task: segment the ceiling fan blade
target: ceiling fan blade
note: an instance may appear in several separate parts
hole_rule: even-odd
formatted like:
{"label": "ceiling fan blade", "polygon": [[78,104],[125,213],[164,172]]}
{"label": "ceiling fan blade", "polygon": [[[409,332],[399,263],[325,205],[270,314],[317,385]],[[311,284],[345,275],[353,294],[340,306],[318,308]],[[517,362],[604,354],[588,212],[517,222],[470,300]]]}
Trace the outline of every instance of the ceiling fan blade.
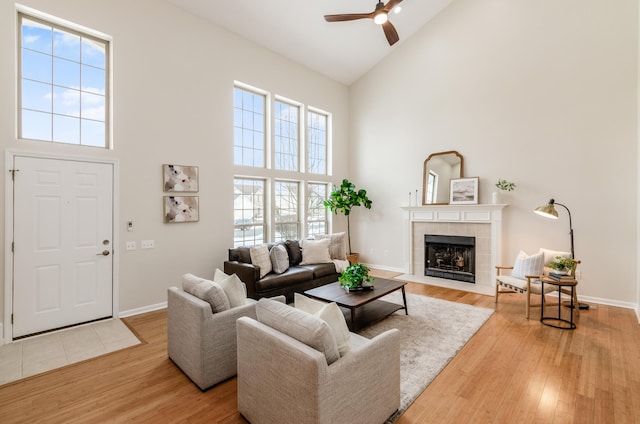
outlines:
{"label": "ceiling fan blade", "polygon": [[349,21],[368,18],[373,18],[375,14],[371,13],[362,13],[360,14],[345,14],[325,15],[324,18],[327,22],[334,22]]}
{"label": "ceiling fan blade", "polygon": [[399,42],[399,36],[395,28],[391,23],[392,22],[388,21],[382,24],[383,30],[388,41],[390,46],[394,45],[398,40]]}

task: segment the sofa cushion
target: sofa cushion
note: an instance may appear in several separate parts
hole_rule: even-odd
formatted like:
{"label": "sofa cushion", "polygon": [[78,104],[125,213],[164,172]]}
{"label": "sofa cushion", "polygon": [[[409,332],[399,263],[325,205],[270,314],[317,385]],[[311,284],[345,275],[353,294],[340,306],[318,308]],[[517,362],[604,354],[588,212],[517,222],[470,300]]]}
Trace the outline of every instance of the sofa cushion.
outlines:
{"label": "sofa cushion", "polygon": [[[300,265],[300,267],[311,270],[313,273],[313,278],[315,279],[331,275],[336,273],[336,268],[334,263],[321,263],[323,264],[318,264]],[[337,282],[337,275],[335,280]]]}
{"label": "sofa cushion", "polygon": [[342,311],[335,302],[328,303],[312,299],[299,293],[294,293],[294,300],[295,308],[302,310],[315,316],[325,321],[331,329],[336,340],[340,356],[344,356],[351,348],[351,335]]}
{"label": "sofa cushion", "polygon": [[336,340],[328,324],[321,319],[308,313],[279,302],[270,299],[262,298],[256,305],[256,313],[258,321],[275,329],[307,345],[324,354],[327,364],[331,364],[340,358]]}
{"label": "sofa cushion", "polygon": [[302,240],[302,261],[300,265],[324,263],[331,263],[331,258],[329,252],[330,239],[325,239],[323,240]]}
{"label": "sofa cushion", "polygon": [[221,312],[230,309],[230,302],[222,287],[215,282],[198,277],[192,274],[184,274],[182,277],[182,286],[184,291],[209,303],[213,313]]}
{"label": "sofa cushion", "polygon": [[329,252],[331,259],[346,260],[346,247],[345,240],[346,242],[345,232],[340,233],[328,234],[319,234],[314,236],[316,240],[329,239],[330,241],[329,248]]}
{"label": "sofa cushion", "polygon": [[239,246],[241,247],[233,248],[229,249],[229,261],[236,261],[244,263],[251,263],[250,251],[250,247],[246,246]]}
{"label": "sofa cushion", "polygon": [[286,248],[281,244],[275,244],[271,249],[269,253],[273,271],[277,274],[281,274],[289,268],[289,257]]}
{"label": "sofa cushion", "polygon": [[303,267],[290,267],[288,270],[281,274],[270,273],[256,282],[255,287],[256,291],[261,292],[291,286],[300,283],[306,282],[314,279],[314,275],[313,270]]}
{"label": "sofa cushion", "polygon": [[302,260],[302,254],[300,244],[297,240],[286,240],[284,243],[289,255],[290,266],[295,266],[299,264]]}
{"label": "sofa cushion", "polygon": [[267,274],[272,271],[272,267],[271,260],[269,256],[269,250],[267,245],[259,245],[257,246],[251,246],[250,249],[251,263],[259,267],[260,269],[260,278],[264,277]]}

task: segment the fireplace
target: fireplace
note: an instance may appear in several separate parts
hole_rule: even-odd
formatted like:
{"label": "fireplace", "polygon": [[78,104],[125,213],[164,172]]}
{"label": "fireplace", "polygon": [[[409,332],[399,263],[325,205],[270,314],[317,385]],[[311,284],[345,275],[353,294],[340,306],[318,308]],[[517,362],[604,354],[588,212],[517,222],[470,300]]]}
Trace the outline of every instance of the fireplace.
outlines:
{"label": "fireplace", "polygon": [[424,234],[424,248],[425,262],[424,275],[428,276],[460,281],[475,284],[475,247],[476,241],[475,237],[446,235]]}

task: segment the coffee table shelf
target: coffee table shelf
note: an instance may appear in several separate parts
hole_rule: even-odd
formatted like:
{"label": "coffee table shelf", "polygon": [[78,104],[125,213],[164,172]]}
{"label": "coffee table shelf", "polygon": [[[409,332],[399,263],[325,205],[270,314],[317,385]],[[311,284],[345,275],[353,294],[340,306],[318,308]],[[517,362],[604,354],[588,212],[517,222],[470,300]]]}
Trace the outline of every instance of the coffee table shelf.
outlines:
{"label": "coffee table shelf", "polygon": [[[355,331],[380,320],[400,309],[404,309],[408,316],[405,289],[406,282],[376,278],[374,282],[374,290],[358,292],[348,292],[340,286],[339,282],[332,283],[303,292],[306,295],[313,298],[329,302],[335,302],[343,311],[348,326],[351,331]],[[402,290],[403,304],[399,304],[378,299],[379,298],[397,290]]]}

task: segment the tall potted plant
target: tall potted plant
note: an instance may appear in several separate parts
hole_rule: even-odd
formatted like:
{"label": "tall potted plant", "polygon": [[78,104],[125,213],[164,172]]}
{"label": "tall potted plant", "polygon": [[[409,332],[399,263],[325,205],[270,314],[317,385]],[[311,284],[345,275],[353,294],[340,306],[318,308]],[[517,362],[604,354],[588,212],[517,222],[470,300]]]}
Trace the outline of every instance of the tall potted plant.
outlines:
{"label": "tall potted plant", "polygon": [[339,187],[334,185],[333,189],[328,200],[324,201],[324,206],[332,212],[336,214],[339,212],[343,213],[347,218],[347,227],[348,249],[350,256],[356,256],[354,260],[350,259],[351,264],[357,262],[358,254],[352,253],[350,238],[350,224],[349,217],[351,212],[354,207],[363,206],[370,210],[372,202],[367,196],[366,190],[362,189],[356,189],[356,186],[347,179],[344,179]]}

